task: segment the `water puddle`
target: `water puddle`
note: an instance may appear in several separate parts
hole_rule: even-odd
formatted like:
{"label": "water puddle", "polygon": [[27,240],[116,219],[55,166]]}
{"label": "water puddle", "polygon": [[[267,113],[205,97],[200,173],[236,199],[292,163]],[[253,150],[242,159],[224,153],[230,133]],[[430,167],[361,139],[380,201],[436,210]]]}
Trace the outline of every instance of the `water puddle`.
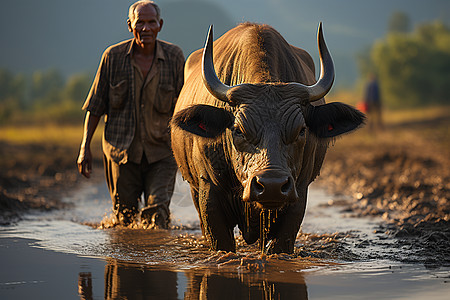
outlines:
{"label": "water puddle", "polygon": [[235,233],[239,245],[237,254],[211,253],[206,247],[199,228],[197,213],[191,201],[188,185],[178,178],[171,206],[172,223],[182,229],[166,231],[118,228],[100,230],[84,224],[97,224],[111,213],[111,203],[104,183],[94,185],[88,182],[78,191],[64,201],[73,204],[72,209],[31,215],[16,225],[0,228],[0,253],[2,268],[0,272],[0,299],[22,299],[37,295],[41,298],[54,299],[134,299],[138,298],[163,299],[291,299],[293,295],[297,299],[424,299],[446,299],[449,290],[450,270],[445,268],[429,270],[420,265],[408,265],[397,262],[394,258],[402,254],[401,250],[389,246],[394,242],[384,234],[376,231],[381,219],[355,218],[346,216],[339,207],[327,205],[331,200],[323,191],[311,188],[306,215],[293,255],[260,256],[257,245],[245,246],[236,229]]}

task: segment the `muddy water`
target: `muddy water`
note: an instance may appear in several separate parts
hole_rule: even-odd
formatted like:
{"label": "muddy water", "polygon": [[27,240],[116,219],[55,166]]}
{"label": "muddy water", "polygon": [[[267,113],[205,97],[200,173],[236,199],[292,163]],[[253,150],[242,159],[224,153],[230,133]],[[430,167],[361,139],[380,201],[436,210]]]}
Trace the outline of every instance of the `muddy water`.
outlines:
{"label": "muddy water", "polygon": [[30,215],[15,226],[0,227],[0,299],[188,299],[400,299],[447,299],[450,291],[450,270],[445,268],[429,270],[420,265],[400,264],[396,258],[409,254],[407,250],[391,247],[396,242],[377,229],[381,219],[352,218],[335,206],[330,206],[331,198],[323,192],[312,188],[310,192],[306,217],[293,255],[260,256],[257,245],[245,246],[236,229],[236,237],[239,245],[237,254],[213,253],[207,250],[199,230],[197,213],[192,205],[188,185],[178,180],[171,207],[173,224],[177,229],[166,231],[153,231],[141,229],[114,228],[100,230],[88,225],[99,224],[101,220],[108,220],[111,206],[104,183],[96,185],[89,183],[64,201],[74,206],[64,211]]}

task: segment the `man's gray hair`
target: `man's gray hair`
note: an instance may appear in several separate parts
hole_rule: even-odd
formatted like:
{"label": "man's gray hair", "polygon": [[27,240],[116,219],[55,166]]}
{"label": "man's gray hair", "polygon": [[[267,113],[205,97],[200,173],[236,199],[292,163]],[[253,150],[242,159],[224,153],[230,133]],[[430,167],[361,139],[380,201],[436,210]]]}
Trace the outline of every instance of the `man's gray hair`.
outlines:
{"label": "man's gray hair", "polygon": [[151,5],[155,8],[157,16],[157,19],[160,20],[160,9],[158,5],[153,1],[147,0],[141,0],[132,4],[129,9],[128,17],[131,22],[134,20],[135,16],[135,11],[138,6],[142,6]]}

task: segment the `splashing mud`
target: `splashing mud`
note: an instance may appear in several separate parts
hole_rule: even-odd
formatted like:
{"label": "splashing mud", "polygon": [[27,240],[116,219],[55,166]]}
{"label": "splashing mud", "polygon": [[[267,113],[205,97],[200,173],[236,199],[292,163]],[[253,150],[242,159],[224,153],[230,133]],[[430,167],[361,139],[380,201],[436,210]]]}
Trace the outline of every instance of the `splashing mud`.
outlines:
{"label": "splashing mud", "polygon": [[270,229],[277,216],[276,211],[261,210],[261,241],[252,245],[247,245],[236,228],[235,233],[237,254],[219,253],[211,256],[208,246],[200,231],[197,213],[192,204],[189,194],[189,186],[178,179],[171,207],[172,215],[172,230],[148,230],[137,220],[127,227],[118,226],[112,214],[108,195],[103,185],[93,186],[87,185],[64,201],[76,206],[69,210],[52,212],[31,216],[6,231],[14,235],[26,238],[38,239],[39,246],[48,249],[94,257],[110,257],[124,261],[148,264],[176,264],[182,267],[210,267],[212,263],[220,267],[233,267],[241,270],[265,270],[267,265],[277,265],[280,260],[303,266],[320,266],[331,262],[359,261],[364,259],[387,258],[394,259],[397,254],[391,251],[387,237],[383,232],[373,231],[382,222],[381,218],[364,219],[356,218],[343,218],[337,207],[327,205],[329,198],[322,191],[312,190],[303,227],[296,240],[294,253],[290,255],[266,255],[273,241],[269,238]]}
{"label": "splashing mud", "polygon": [[[336,206],[328,205],[330,198],[320,190],[310,190],[307,212],[302,229],[296,240],[294,253],[266,255],[271,243],[267,236],[277,212],[265,210],[262,214],[263,242],[247,246],[237,228],[235,232],[237,253],[211,252],[201,232],[196,211],[190,199],[187,184],[178,181],[171,207],[172,230],[146,230],[137,222],[129,227],[115,226],[111,213],[111,205],[105,185],[86,185],[65,200],[70,209],[28,215],[26,219],[14,225],[0,229],[0,237],[7,247],[0,247],[3,256],[16,258],[11,252],[21,239],[26,239],[31,247],[28,251],[49,251],[79,257],[100,258],[104,263],[98,269],[92,261],[79,263],[84,266],[89,265],[78,272],[78,292],[80,296],[98,293],[94,288],[104,285],[105,297],[115,298],[126,297],[134,298],[148,293],[170,299],[196,299],[200,298],[215,299],[224,295],[228,298],[256,297],[263,299],[275,299],[294,296],[304,299],[317,295],[334,295],[336,290],[341,290],[342,295],[362,295],[375,284],[387,276],[394,276],[392,280],[404,280],[406,286],[408,276],[422,276],[417,287],[427,284],[435,290],[444,289],[442,278],[450,275],[450,271],[439,269],[438,282],[431,279],[436,273],[431,274],[423,268],[413,271],[403,264],[393,271],[396,265],[395,258],[403,254],[391,248],[389,236],[376,230],[381,222],[382,218],[349,218]],[[3,287],[15,283],[0,274],[0,295],[7,292]],[[43,268],[38,259],[28,262],[27,273],[30,268]],[[364,289],[349,289],[347,281],[340,278],[359,283]],[[331,294],[324,291],[323,286],[334,289]],[[28,281],[17,285],[29,286]],[[26,254],[32,258],[37,254]],[[341,287],[347,287],[346,293]],[[409,290],[404,295],[412,294]]]}

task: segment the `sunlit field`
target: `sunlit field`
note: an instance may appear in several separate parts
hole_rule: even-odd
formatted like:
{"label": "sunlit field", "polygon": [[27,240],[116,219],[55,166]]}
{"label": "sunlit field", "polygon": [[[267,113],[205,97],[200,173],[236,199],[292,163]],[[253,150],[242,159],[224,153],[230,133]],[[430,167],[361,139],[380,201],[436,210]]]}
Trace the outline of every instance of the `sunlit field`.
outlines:
{"label": "sunlit field", "polygon": [[[435,107],[418,108],[403,110],[385,110],[383,113],[383,120],[388,130],[391,127],[397,128],[397,126],[404,124],[410,124],[410,126],[402,127],[402,130],[411,131],[427,132],[428,134],[416,137],[419,139],[433,139],[446,145],[450,142],[450,128],[447,126],[450,121],[450,106],[433,106]],[[21,125],[17,126],[11,125],[6,125],[0,126],[0,141],[17,144],[29,144],[44,143],[76,147],[80,145],[83,129],[81,122],[79,125],[69,124],[43,124]],[[100,143],[103,127],[100,125],[94,137],[93,144]],[[329,97],[327,102],[338,101],[345,101],[341,95],[337,97]],[[358,134],[357,136],[361,138],[367,134]],[[352,135],[347,135],[346,139]]]}
{"label": "sunlit field", "polygon": [[[41,125],[37,124],[29,125],[13,126],[9,125],[0,127],[0,140],[3,141],[16,144],[24,144],[47,143],[57,145],[74,146],[79,146],[81,141],[83,129],[83,125],[81,123],[78,125],[56,124],[49,124]],[[102,128],[99,127],[94,137],[93,143],[96,143],[101,140],[101,134]]]}
{"label": "sunlit field", "polygon": [[71,145],[79,144],[82,130],[82,126],[66,125],[35,125],[31,126],[27,126],[13,127],[11,126],[0,128],[0,136],[1,140],[17,144],[40,143],[45,143]]}
{"label": "sunlit field", "polygon": [[[450,117],[450,108],[441,106],[400,111],[384,111],[385,129],[374,132],[365,128],[339,138],[330,148],[315,187],[329,191],[331,196],[318,206],[318,196],[313,194],[310,203],[317,205],[308,211],[308,216],[324,216],[316,223],[338,222],[325,228],[331,234],[313,235],[307,228],[315,228],[313,221],[306,220],[303,234],[298,237],[295,256],[272,257],[263,263],[268,267],[263,271],[251,271],[249,276],[255,280],[251,287],[260,284],[259,277],[276,275],[281,282],[292,280],[298,287],[307,278],[308,294],[312,295],[325,286],[339,287],[352,294],[366,294],[368,287],[376,288],[388,278],[397,285],[393,289],[409,295],[412,288],[418,285],[441,296],[445,293],[444,279],[437,278],[428,270],[435,270],[446,276],[445,266],[449,265],[447,236],[449,216],[448,191],[449,167],[448,160]],[[0,169],[4,170],[1,187],[8,191],[0,208],[12,215],[25,205],[30,208],[56,211],[63,207],[59,199],[71,191],[76,191],[73,202],[82,204],[81,216],[85,217],[93,211],[102,213],[111,206],[107,193],[90,195],[88,190],[79,189],[89,183],[92,191],[105,190],[101,169],[101,160],[97,159],[96,172],[103,181],[82,181],[85,185],[75,185],[81,181],[75,163],[82,134],[82,125],[38,125],[0,127]],[[47,218],[33,223],[21,222],[18,232],[33,232],[36,236],[55,237],[55,245],[61,248],[61,241],[75,244],[83,251],[98,250],[115,255],[132,258],[137,271],[131,275],[133,280],[143,275],[148,264],[136,264],[137,259],[158,261],[151,268],[161,278],[161,264],[182,265],[179,260],[189,258],[189,270],[194,270],[192,264],[216,259],[220,263],[222,254],[211,255],[204,246],[196,248],[191,245],[202,245],[202,239],[191,234],[182,235],[139,230],[97,230],[72,222],[51,221]],[[87,276],[86,266],[90,266],[98,295],[109,282],[103,282],[103,266],[94,272],[90,264],[83,262],[80,276]],[[103,127],[98,127],[92,147],[96,157],[101,158],[101,134]],[[330,259],[345,260],[341,268],[347,268],[345,275],[336,271],[337,266],[329,267]],[[371,278],[352,287],[347,286],[349,277],[354,275],[355,279]],[[223,256],[239,258],[226,262],[232,267],[233,261],[243,261],[243,251],[235,255]],[[45,267],[28,264],[27,274]],[[362,219],[369,225],[369,238],[361,225]],[[305,271],[308,263],[323,272]],[[240,269],[238,281],[240,285],[247,274]],[[94,258],[98,252],[75,252]],[[384,221],[378,228],[373,224],[373,217]],[[38,255],[31,254],[32,262],[42,263]],[[220,274],[226,270],[214,265],[214,270]],[[17,241],[3,248],[18,247]],[[409,279],[402,281],[398,276],[403,274]],[[177,272],[177,277],[184,276],[184,270]],[[370,267],[361,262],[369,258]],[[393,263],[401,265],[395,269],[390,267]],[[186,206],[180,206],[180,211],[186,212]],[[349,226],[344,230],[335,224]],[[60,253],[52,251],[52,259]],[[328,210],[336,211],[335,215],[329,215]],[[361,273],[377,275],[362,277]],[[178,286],[174,285],[168,289],[176,290]],[[21,252],[29,246],[20,246]],[[56,264],[46,264],[45,269]],[[335,283],[336,278],[344,281]],[[115,261],[114,256],[107,261]]]}
{"label": "sunlit field", "polygon": [[[438,147],[439,150],[446,152],[450,157],[450,106],[446,105],[440,105],[438,106],[420,107],[394,110],[390,109],[384,109],[382,116],[383,122],[385,126],[385,130],[375,132],[371,132],[366,128],[344,136],[345,142],[345,146],[352,144],[355,146],[360,143],[376,144],[385,139],[390,139],[390,142],[400,144],[413,141],[418,142],[429,143],[429,147]],[[356,91],[340,90],[326,97],[327,102],[343,102],[356,106],[361,101],[362,97]]]}

